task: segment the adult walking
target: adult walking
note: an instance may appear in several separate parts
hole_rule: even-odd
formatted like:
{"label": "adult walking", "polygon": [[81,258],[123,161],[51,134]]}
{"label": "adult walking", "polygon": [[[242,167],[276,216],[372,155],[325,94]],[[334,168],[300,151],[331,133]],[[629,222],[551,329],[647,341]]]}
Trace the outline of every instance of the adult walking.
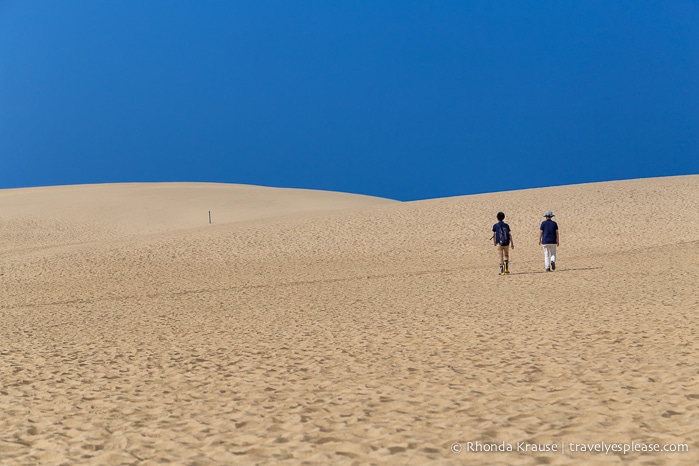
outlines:
{"label": "adult walking", "polygon": [[544,215],[545,219],[540,226],[539,245],[543,245],[545,266],[547,272],[555,270],[556,266],[556,247],[559,245],[560,241],[558,226],[556,222],[551,219],[555,216],[551,211],[547,211]]}

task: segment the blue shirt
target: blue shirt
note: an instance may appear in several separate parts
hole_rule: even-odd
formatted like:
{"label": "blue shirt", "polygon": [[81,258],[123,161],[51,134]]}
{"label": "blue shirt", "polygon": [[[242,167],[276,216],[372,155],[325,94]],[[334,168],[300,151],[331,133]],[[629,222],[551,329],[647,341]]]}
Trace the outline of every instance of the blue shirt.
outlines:
{"label": "blue shirt", "polygon": [[556,233],[558,229],[557,223],[550,219],[546,219],[548,220],[543,221],[539,229],[543,232],[542,240],[542,244],[556,244]]}
{"label": "blue shirt", "polygon": [[510,242],[510,229],[509,225],[502,221],[499,222],[493,225],[492,231],[496,234],[496,238],[495,239],[498,244],[501,244],[500,232],[502,227],[504,227],[506,232],[507,232],[507,238],[505,238],[505,242],[508,246]]}

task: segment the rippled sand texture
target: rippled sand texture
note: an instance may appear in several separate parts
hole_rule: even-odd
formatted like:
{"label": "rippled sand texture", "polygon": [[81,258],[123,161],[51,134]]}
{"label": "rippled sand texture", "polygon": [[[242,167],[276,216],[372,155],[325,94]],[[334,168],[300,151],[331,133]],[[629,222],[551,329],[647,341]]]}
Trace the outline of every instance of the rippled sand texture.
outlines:
{"label": "rippled sand texture", "polygon": [[[0,191],[0,464],[139,464],[568,464],[597,463],[690,465],[699,462],[699,396],[697,336],[699,332],[699,175],[568,186],[404,203],[347,194],[208,184],[169,184],[80,186]],[[632,443],[687,444],[689,453],[616,453],[466,452],[468,443]],[[516,240],[510,275],[500,278],[490,230],[498,210],[504,210]],[[537,233],[543,211],[553,210],[562,232],[557,271],[545,274]]]}

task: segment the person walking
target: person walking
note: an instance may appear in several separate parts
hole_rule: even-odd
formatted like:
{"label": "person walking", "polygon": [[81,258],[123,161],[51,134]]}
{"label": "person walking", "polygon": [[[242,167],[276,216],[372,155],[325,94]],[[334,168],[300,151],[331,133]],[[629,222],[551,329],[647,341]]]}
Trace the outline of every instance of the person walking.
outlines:
{"label": "person walking", "polygon": [[560,238],[558,226],[556,222],[551,219],[555,216],[551,211],[547,211],[544,215],[545,219],[540,226],[539,245],[543,246],[544,254],[545,270],[548,272],[556,269],[556,248],[560,242]]}
{"label": "person walking", "polygon": [[505,216],[504,212],[498,212],[497,217],[498,223],[494,224],[492,230],[494,233],[493,237],[494,245],[497,249],[499,257],[500,275],[509,274],[509,252],[510,248],[514,249],[514,244],[510,228],[508,224],[504,222]]}

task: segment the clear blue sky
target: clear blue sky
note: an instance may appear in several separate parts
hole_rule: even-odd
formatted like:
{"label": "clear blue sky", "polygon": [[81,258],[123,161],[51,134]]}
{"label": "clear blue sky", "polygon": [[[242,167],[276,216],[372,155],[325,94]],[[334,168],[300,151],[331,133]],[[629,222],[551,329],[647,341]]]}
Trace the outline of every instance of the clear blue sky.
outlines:
{"label": "clear blue sky", "polygon": [[408,200],[596,181],[699,173],[699,2],[692,0],[514,1],[307,0],[153,1],[131,0],[0,0],[0,188],[133,181],[208,181],[344,191]]}

